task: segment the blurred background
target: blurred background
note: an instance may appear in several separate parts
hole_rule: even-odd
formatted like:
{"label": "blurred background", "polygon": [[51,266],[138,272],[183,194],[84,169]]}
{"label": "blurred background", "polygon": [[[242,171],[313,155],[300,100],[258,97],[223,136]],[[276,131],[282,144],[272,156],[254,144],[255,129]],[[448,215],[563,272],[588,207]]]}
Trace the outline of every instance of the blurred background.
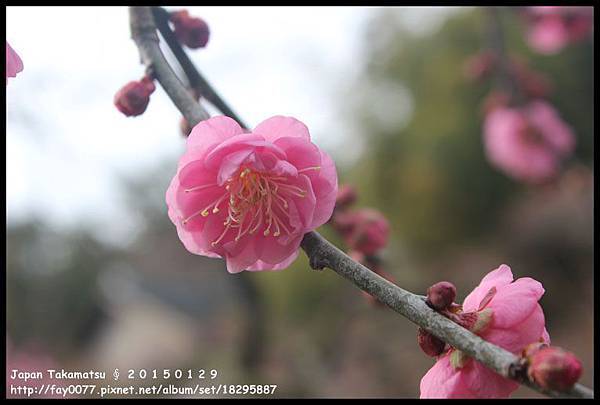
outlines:
{"label": "blurred background", "polygon": [[[185,250],[166,214],[164,194],[185,144],[179,129],[180,114],[159,87],[142,117],[126,118],[113,107],[113,94],[128,81],[140,79],[144,73],[128,28],[128,13],[125,7],[7,7],[7,40],[22,58],[26,69],[7,84],[6,182],[7,188],[7,353],[9,364],[56,364],[69,370],[188,369],[218,369],[218,383],[278,384],[277,397],[418,397],[420,379],[434,362],[418,350],[415,325],[388,309],[371,306],[358,289],[331,271],[313,272],[303,255],[288,269],[278,272],[228,274],[222,261],[192,255]],[[553,56],[536,55],[524,41],[524,21],[512,10],[501,11],[508,49],[551,80],[553,91],[549,99],[578,137],[575,156],[555,182],[537,187],[518,184],[488,164],[483,150],[481,102],[490,89],[489,82],[475,83],[464,78],[464,61],[485,47],[485,11],[479,8],[412,7],[402,8],[189,7],[189,13],[207,20],[212,33],[207,48],[187,53],[223,97],[250,126],[276,114],[295,116],[307,124],[315,141],[335,158],[341,182],[357,186],[360,205],[380,209],[391,222],[392,237],[383,255],[386,269],[402,287],[420,294],[440,279],[455,282],[461,302],[486,273],[504,263],[511,265],[515,278],[529,276],[542,282],[546,290],[542,302],[552,343],[575,352],[584,364],[582,383],[593,387],[593,68],[593,39],[572,44]],[[341,248],[344,243],[325,225],[321,231]],[[514,396],[537,397],[535,392],[521,387]],[[133,384],[150,385],[152,380],[137,380]]]}

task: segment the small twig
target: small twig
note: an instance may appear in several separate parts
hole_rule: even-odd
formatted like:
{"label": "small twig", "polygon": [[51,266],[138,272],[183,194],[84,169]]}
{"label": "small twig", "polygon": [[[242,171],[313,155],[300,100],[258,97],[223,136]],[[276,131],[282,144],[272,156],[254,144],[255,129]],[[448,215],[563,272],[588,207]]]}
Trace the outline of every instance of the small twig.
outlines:
{"label": "small twig", "polygon": [[507,92],[510,97],[518,104],[522,104],[525,98],[515,77],[509,55],[507,55],[505,41],[505,35],[500,16],[500,7],[483,7],[486,14],[488,46],[495,58],[496,74],[496,78],[499,87]]}
{"label": "small twig", "polygon": [[189,86],[200,94],[224,114],[237,121],[243,128],[248,128],[241,119],[220,96],[196,68],[175,36],[169,25],[169,12],[161,7],[153,7],[152,10],[158,30],[171,50],[189,81]]}
{"label": "small twig", "polygon": [[[304,236],[301,246],[307,255],[312,268],[321,270],[326,267],[331,269],[394,310],[413,322],[457,349],[462,351],[504,377],[510,378],[541,393],[555,397],[593,398],[593,391],[579,384],[575,385],[571,390],[564,392],[557,392],[545,390],[533,383],[519,378],[521,367],[520,358],[505,350],[484,340],[429,308],[422,297],[407,291],[393,284],[356,262],[313,230]],[[169,75],[176,76],[169,66],[158,66],[167,63],[159,49],[152,15],[149,7],[131,7],[130,14],[133,38],[141,49],[145,66],[154,68],[162,86],[174,86],[165,90],[186,117],[191,117],[190,122],[194,126],[199,120],[194,119],[207,113],[199,106],[176,77],[165,77]],[[178,96],[184,93],[187,97],[175,99],[173,95]],[[149,31],[154,31],[154,36],[150,35]]]}
{"label": "small twig", "polygon": [[157,30],[150,7],[130,7],[130,26],[132,37],[139,49],[142,62],[153,74],[167,93],[176,106],[192,126],[203,120],[210,118],[208,112],[198,103],[192,97],[177,77],[166,60],[159,46],[159,39]]}

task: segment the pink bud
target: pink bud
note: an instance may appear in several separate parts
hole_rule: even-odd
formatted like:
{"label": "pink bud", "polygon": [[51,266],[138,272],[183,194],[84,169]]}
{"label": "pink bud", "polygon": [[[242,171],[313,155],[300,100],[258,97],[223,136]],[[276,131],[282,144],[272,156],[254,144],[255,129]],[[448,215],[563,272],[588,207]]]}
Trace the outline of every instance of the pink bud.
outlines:
{"label": "pink bud", "polygon": [[170,13],[170,20],[174,26],[174,34],[181,43],[190,48],[195,49],[205,47],[209,39],[210,33],[209,28],[206,22],[199,18],[190,16],[187,10]]}
{"label": "pink bud", "polygon": [[118,110],[127,116],[137,116],[142,114],[146,109],[150,99],[150,94],[155,90],[155,86],[150,78],[145,77],[140,81],[131,81],[123,87],[115,94],[114,103]]}
{"label": "pink bud", "polygon": [[351,205],[356,201],[357,197],[357,193],[354,187],[350,185],[341,185],[338,189],[338,193],[336,199],[336,208],[341,210],[346,208]]}
{"label": "pink bud", "polygon": [[424,353],[431,357],[435,357],[443,353],[446,344],[441,340],[433,335],[422,328],[418,328],[417,339],[420,347]]}
{"label": "pink bud", "polygon": [[530,379],[544,388],[562,391],[570,389],[578,380],[582,373],[582,366],[580,361],[574,354],[557,347],[552,346],[539,350],[529,357],[529,362],[528,375]]}
{"label": "pink bud", "polygon": [[435,284],[428,288],[427,293],[427,301],[433,308],[437,310],[441,310],[446,308],[453,303],[456,297],[456,287],[451,283],[446,281],[442,281]]}

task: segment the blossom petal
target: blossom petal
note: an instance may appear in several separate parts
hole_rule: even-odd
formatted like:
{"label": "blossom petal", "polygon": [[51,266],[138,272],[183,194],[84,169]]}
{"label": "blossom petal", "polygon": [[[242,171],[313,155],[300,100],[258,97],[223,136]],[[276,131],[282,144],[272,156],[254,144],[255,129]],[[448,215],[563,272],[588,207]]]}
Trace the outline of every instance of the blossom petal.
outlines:
{"label": "blossom petal", "polygon": [[255,242],[257,251],[259,255],[261,262],[268,266],[272,267],[277,264],[285,262],[291,256],[298,252],[303,235],[297,235],[294,239],[287,241],[287,244],[283,244],[274,237],[271,236],[258,238]]}
{"label": "blossom petal", "polygon": [[497,292],[490,302],[487,307],[493,309],[494,317],[493,323],[494,327],[508,329],[520,323],[529,316],[534,309],[539,306],[538,301],[544,293],[541,283],[531,278],[527,277],[525,278],[520,278],[510,284],[497,287]]}
{"label": "blossom petal", "polygon": [[244,133],[244,131],[236,121],[229,117],[225,116],[216,116],[200,122],[192,129],[192,130],[187,139],[187,148],[205,148],[211,145],[222,142],[231,137]]}
{"label": "blossom petal", "polygon": [[536,304],[534,309],[530,313],[523,321],[508,328],[500,328],[495,323],[495,318],[493,318],[490,328],[481,335],[482,338],[507,350],[515,354],[519,354],[528,344],[541,341],[539,340],[544,337],[544,329],[545,320],[542,308],[539,304]]}
{"label": "blossom petal", "polygon": [[16,74],[23,70],[23,62],[19,56],[10,45],[6,41],[6,77],[16,77]]}
{"label": "blossom petal", "polygon": [[[450,356],[447,354],[438,359],[431,369],[422,377],[420,384],[420,399],[427,399],[465,398],[475,398],[465,383],[463,377],[464,368],[459,371],[454,369],[450,363]],[[465,367],[469,367],[468,363]]]}
{"label": "blossom petal", "polygon": [[262,135],[267,140],[273,142],[282,137],[299,137],[310,141],[310,134],[308,129],[305,124],[295,118],[283,116],[275,116],[265,120],[255,127],[253,133]]}
{"label": "blossom petal", "polygon": [[496,269],[487,274],[476,288],[467,296],[463,302],[463,309],[465,312],[476,311],[478,308],[481,301],[492,287],[496,287],[497,289],[502,286],[511,283],[513,280],[513,275],[509,266],[502,264]]}
{"label": "blossom petal", "polygon": [[338,187],[338,180],[335,166],[332,159],[325,152],[321,152],[321,168],[318,178],[312,180],[312,185],[316,199],[316,205],[313,216],[311,228],[316,228],[327,222],[332,216],[335,205]]}
{"label": "blossom petal", "polygon": [[464,383],[474,398],[489,399],[507,398],[520,386],[517,382],[503,377],[474,359],[468,368],[461,372]]}
{"label": "blossom petal", "polygon": [[252,271],[272,271],[281,270],[286,268],[290,266],[296,259],[299,253],[299,249],[296,249],[289,257],[281,262],[276,264],[272,264],[259,260],[253,265],[245,270]]}

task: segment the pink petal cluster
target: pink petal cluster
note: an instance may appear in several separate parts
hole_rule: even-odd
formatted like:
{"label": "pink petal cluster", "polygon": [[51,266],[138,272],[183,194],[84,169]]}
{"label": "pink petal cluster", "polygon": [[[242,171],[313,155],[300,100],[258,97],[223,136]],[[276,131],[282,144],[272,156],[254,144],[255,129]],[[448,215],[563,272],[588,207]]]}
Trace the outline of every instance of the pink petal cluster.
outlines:
{"label": "pink petal cluster", "polygon": [[187,148],[179,163],[178,169],[166,193],[169,217],[176,226],[180,239],[190,252],[201,255],[225,258],[230,274],[246,270],[277,270],[285,268],[296,258],[303,235],[328,221],[333,212],[337,191],[337,173],[333,162],[329,156],[312,143],[308,129],[303,123],[291,117],[275,116],[260,123],[254,130],[246,133],[232,118],[217,116],[196,124],[187,140]]}
{"label": "pink petal cluster", "polygon": [[530,46],[538,52],[545,54],[555,54],[568,44],[580,41],[588,36],[593,29],[593,7],[577,7],[569,6],[565,7],[557,6],[536,6],[527,8],[526,16],[529,22],[529,27],[527,35],[527,40]]}
{"label": "pink petal cluster", "polygon": [[484,139],[487,156],[491,163],[508,175],[522,181],[533,183],[539,183],[547,180],[556,175],[563,160],[573,152],[575,145],[575,138],[569,126],[563,122],[554,108],[546,102],[539,100],[535,100],[520,108],[512,108],[504,106],[499,106],[489,111],[485,119],[484,128]]}
{"label": "pink petal cluster", "polygon": [[23,70],[23,64],[21,59],[17,53],[13,49],[6,41],[6,81],[8,82],[8,77],[16,77],[16,74]]}
{"label": "pink petal cluster", "polygon": [[[481,282],[465,299],[463,305],[463,312],[491,310],[492,315],[490,324],[478,334],[484,339],[513,353],[518,354],[530,343],[540,341],[550,342],[546,331],[544,315],[541,306],[537,303],[545,291],[540,282],[530,278],[521,278],[513,281],[513,274],[507,264],[500,267],[486,275]],[[421,398],[507,398],[520,384],[503,377],[473,359],[469,359],[461,366],[457,366],[451,362],[453,349],[438,358],[436,363],[423,377],[420,384]]]}

